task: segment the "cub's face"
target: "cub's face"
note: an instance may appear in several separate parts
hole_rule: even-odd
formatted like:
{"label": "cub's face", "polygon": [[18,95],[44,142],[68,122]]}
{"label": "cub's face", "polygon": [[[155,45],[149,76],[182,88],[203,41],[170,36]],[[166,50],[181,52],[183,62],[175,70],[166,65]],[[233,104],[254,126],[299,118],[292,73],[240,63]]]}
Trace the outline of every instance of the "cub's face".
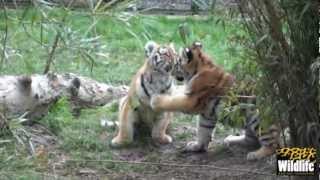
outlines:
{"label": "cub's face", "polygon": [[196,73],[197,69],[198,63],[201,59],[200,57],[201,55],[201,51],[202,47],[201,43],[197,42],[195,42],[189,47],[188,47],[180,49],[179,57],[177,62],[175,65],[175,71],[174,76],[175,76],[177,80],[182,81],[188,79],[189,79]]}
{"label": "cub's face", "polygon": [[173,45],[159,45],[154,42],[148,42],[145,47],[146,54],[148,62],[149,67],[153,68],[151,69],[158,72],[159,72],[163,74],[171,74],[174,64],[175,61],[177,56],[174,48]]}

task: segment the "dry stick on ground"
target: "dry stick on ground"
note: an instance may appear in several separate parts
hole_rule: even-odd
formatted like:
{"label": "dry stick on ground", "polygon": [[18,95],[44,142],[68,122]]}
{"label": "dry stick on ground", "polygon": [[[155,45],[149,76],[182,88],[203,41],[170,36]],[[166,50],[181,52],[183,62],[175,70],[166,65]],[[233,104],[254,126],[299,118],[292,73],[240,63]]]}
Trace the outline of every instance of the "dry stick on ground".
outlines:
{"label": "dry stick on ground", "polygon": [[58,43],[60,39],[60,31],[58,31],[55,37],[55,39],[50,52],[49,57],[46,63],[45,69],[43,73],[46,74],[49,72],[51,65],[52,64],[55,51],[58,45]]}

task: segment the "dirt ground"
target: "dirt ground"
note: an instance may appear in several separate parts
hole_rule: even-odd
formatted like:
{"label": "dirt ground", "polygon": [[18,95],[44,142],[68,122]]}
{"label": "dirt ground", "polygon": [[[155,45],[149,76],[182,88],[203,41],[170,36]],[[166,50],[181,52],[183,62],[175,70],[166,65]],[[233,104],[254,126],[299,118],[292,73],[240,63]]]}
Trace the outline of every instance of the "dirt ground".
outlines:
{"label": "dirt ground", "polygon": [[[56,151],[58,159],[52,161],[50,167],[54,164],[55,168],[54,172],[50,172],[50,174],[57,174],[59,177],[69,179],[76,179],[131,180],[141,179],[142,180],[215,180],[276,180],[285,180],[290,178],[275,175],[275,157],[273,156],[254,162],[250,162],[246,160],[246,154],[249,150],[242,147],[224,147],[222,144],[223,137],[215,137],[211,144],[208,152],[202,153],[184,153],[183,148],[188,141],[195,138],[196,128],[189,125],[183,125],[170,130],[172,136],[176,137],[185,132],[190,132],[191,136],[185,140],[179,140],[175,139],[173,143],[169,145],[157,145],[152,143],[148,143],[128,148],[120,149],[112,149],[112,159],[116,161],[125,161],[146,162],[146,164],[129,164],[131,166],[124,170],[115,170],[115,166],[100,168],[93,168],[99,166],[92,166],[93,162],[83,163],[75,168],[73,166],[70,174],[69,159],[67,152],[60,151],[54,146],[51,147],[51,151]],[[118,162],[112,163],[121,166],[129,163]],[[110,138],[102,135],[102,138]],[[67,175],[65,170],[69,169]]]}
{"label": "dirt ground", "polygon": [[[246,154],[249,150],[242,147],[223,147],[222,143],[222,139],[216,139],[211,145],[209,151],[204,153],[184,153],[182,149],[185,146],[186,142],[175,142],[171,145],[161,146],[151,150],[159,156],[156,162],[181,165],[181,167],[175,166],[158,166],[154,165],[149,166],[145,166],[145,171],[138,173],[134,173],[130,172],[110,177],[110,179],[143,179],[162,180],[167,179],[173,180],[178,179],[193,180],[197,179],[206,180],[232,180],[230,179],[239,180],[245,179],[246,180],[272,180],[279,179],[284,180],[290,178],[275,176],[275,157],[269,157],[257,162],[250,162],[246,160]],[[119,150],[117,153],[120,159],[132,161],[143,160],[143,154],[149,153],[142,148]],[[194,165],[191,167],[184,167],[184,165]]]}

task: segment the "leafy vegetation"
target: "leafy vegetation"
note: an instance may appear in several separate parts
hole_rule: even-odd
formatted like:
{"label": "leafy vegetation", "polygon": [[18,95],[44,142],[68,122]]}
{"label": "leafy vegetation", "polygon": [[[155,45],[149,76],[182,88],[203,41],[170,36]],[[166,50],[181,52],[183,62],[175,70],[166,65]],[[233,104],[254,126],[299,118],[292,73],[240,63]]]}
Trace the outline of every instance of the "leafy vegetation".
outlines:
{"label": "leafy vegetation", "polygon": [[[145,42],[151,39],[161,43],[174,42],[177,47],[182,47],[182,42],[178,34],[178,26],[182,23],[187,23],[190,28],[192,40],[200,40],[204,45],[205,50],[214,57],[217,63],[222,65],[230,70],[237,65],[241,64],[240,61],[243,54],[243,47],[235,42],[246,34],[238,28],[240,22],[232,21],[223,16],[199,17],[182,17],[150,16],[138,15],[119,20],[123,16],[129,16],[125,14],[117,14],[112,16],[102,15],[97,15],[95,24],[92,24],[92,16],[86,12],[70,11],[56,8],[47,12],[45,21],[42,14],[37,9],[15,10],[8,10],[7,15],[9,20],[0,22],[0,29],[8,28],[7,42],[4,50],[6,55],[2,67],[1,74],[19,74],[42,73],[49,55],[50,50],[54,42],[57,33],[58,31],[61,39],[58,44],[54,57],[54,62],[51,71],[64,72],[73,72],[83,74],[105,82],[120,83],[128,83],[131,77],[142,63],[144,59],[143,48]],[[1,18],[6,19],[2,13]]]}
{"label": "leafy vegetation", "polygon": [[[315,1],[282,0],[278,1],[252,1],[239,1],[240,14],[232,12],[216,11],[210,16],[158,16],[135,14],[110,10],[106,12],[98,9],[83,10],[83,9],[72,10],[64,8],[37,6],[24,9],[4,9],[0,13],[0,75],[11,74],[24,74],[43,73],[48,71],[77,73],[104,82],[114,84],[128,84],[144,60],[144,45],[149,39],[162,43],[173,42],[177,48],[182,47],[184,43],[179,34],[179,27],[186,26],[190,35],[190,41],[197,40],[201,41],[206,52],[213,57],[215,62],[235,74],[238,80],[237,89],[229,96],[233,97],[237,93],[248,95],[257,94],[263,120],[262,127],[277,119],[289,123],[294,145],[319,145],[318,138],[320,103],[319,86],[319,57],[315,47],[318,39],[316,29],[318,24],[314,22],[317,12]],[[26,121],[23,116],[9,121],[9,133],[0,134],[0,179],[43,179],[53,173],[68,177],[81,174],[81,169],[90,174],[86,168],[92,169],[98,174],[108,174],[144,171],[148,169],[151,173],[160,170],[152,167],[138,166],[99,161],[107,159],[129,159],[121,150],[111,150],[108,144],[115,132],[115,126],[101,126],[102,122],[115,122],[117,118],[117,104],[82,111],[79,116],[73,116],[69,104],[65,99],[60,99],[51,109],[47,116],[37,121],[49,129],[50,133],[40,128],[32,130],[22,124]],[[195,137],[189,123],[195,124],[196,118],[178,114],[172,124],[171,131],[173,131],[175,140],[185,142]],[[240,106],[229,108],[232,102],[227,102],[221,114],[223,124],[236,125],[243,124],[244,119],[241,115]],[[139,159],[143,155],[143,160],[156,162],[167,153],[159,153],[161,148],[155,149],[148,139],[142,139],[136,146],[142,145],[147,153],[134,154],[134,158]],[[44,150],[42,146],[36,148],[27,143],[36,134],[48,139],[47,135],[57,138]],[[230,127],[217,124],[216,136],[225,136],[225,131]],[[224,115],[232,113],[231,121]],[[201,1],[193,1],[198,6]],[[309,137],[310,132],[314,132],[313,137]],[[178,133],[176,127],[182,127]]]}
{"label": "leafy vegetation", "polygon": [[[243,59],[245,55],[243,44],[237,42],[246,36],[245,32],[239,29],[239,22],[230,18],[223,13],[217,13],[211,16],[201,17],[196,16],[192,17],[156,16],[137,15],[133,16],[125,13],[103,14],[93,14],[84,10],[73,11],[60,8],[29,8],[27,9],[8,9],[0,13],[0,30],[7,33],[1,33],[0,37],[5,43],[0,44],[0,48],[4,54],[0,62],[0,75],[9,74],[24,74],[43,73],[49,62],[51,71],[60,72],[71,72],[91,77],[103,82],[115,84],[129,84],[131,78],[142,64],[144,60],[144,53],[143,46],[149,40],[154,40],[160,43],[174,42],[177,49],[183,45],[178,33],[179,24],[185,24],[189,27],[191,40],[199,40],[203,43],[205,51],[214,58],[215,62],[223,66],[228,70],[240,75],[241,68],[245,68]],[[117,117],[117,105],[113,105],[89,110],[83,110],[79,117],[73,117],[66,99],[61,99],[54,105],[47,116],[38,121],[43,124],[60,139],[57,144],[51,144],[56,149],[43,154],[41,148],[33,150],[38,154],[30,159],[29,155],[30,147],[20,148],[19,141],[9,136],[0,138],[0,159],[1,163],[0,172],[0,178],[14,177],[18,179],[38,179],[42,176],[41,172],[49,172],[55,170],[54,163],[50,163],[41,168],[37,166],[47,163],[38,163],[43,161],[59,163],[62,153],[69,159],[85,159],[89,160],[110,159],[118,155],[111,151],[108,145],[115,132],[115,128],[101,126],[101,120],[115,121]],[[115,172],[137,171],[144,167],[97,162],[92,163],[80,162],[69,163],[59,174],[74,175],[74,169],[80,169],[85,166],[102,171],[111,170]],[[192,122],[195,125],[195,119],[189,116],[178,116],[177,120],[173,122],[173,128]],[[175,137],[180,140],[187,140],[194,136],[186,130]],[[151,153],[144,157],[148,160],[156,160],[159,155]],[[25,126],[20,126],[21,122],[17,120],[18,126],[13,126],[17,129],[28,132]],[[148,145],[148,138],[144,146],[152,151],[153,147]],[[26,133],[17,138],[26,137],[31,134]]]}
{"label": "leafy vegetation", "polygon": [[311,68],[316,66],[319,53],[317,48],[318,44],[318,22],[314,20],[318,17],[317,2],[313,0],[303,1],[290,1],[282,0],[280,1],[241,1],[239,8],[244,19],[243,23],[250,34],[252,44],[250,45],[255,52],[252,57],[252,61],[257,63],[260,71],[263,76],[259,79],[260,89],[260,103],[265,115],[264,119],[272,119],[272,123],[280,123],[282,127],[289,124],[292,144],[293,146],[315,147],[319,153],[320,145],[320,136],[319,131],[320,127],[319,104],[318,97],[319,83],[319,77],[316,77],[319,72],[319,68]]}

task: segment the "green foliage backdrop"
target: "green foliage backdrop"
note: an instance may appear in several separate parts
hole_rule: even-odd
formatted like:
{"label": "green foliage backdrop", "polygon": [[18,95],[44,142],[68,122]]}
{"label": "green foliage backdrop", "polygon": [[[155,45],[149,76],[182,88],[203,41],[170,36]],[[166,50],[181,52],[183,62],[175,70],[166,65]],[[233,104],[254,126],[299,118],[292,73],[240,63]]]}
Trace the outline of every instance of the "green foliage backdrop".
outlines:
{"label": "green foliage backdrop", "polygon": [[314,0],[301,1],[297,0],[290,1],[286,0],[275,1],[263,0],[240,1],[239,8],[243,19],[243,23],[251,37],[252,47],[255,50],[251,60],[256,62],[262,74],[259,82],[261,88],[259,89],[262,94],[261,105],[264,107],[272,105],[270,110],[268,116],[273,118],[274,123],[281,122],[282,125],[289,125],[292,143],[292,145],[299,146],[311,146],[320,149],[320,136],[319,95],[319,68],[317,59],[318,55],[318,2]]}

